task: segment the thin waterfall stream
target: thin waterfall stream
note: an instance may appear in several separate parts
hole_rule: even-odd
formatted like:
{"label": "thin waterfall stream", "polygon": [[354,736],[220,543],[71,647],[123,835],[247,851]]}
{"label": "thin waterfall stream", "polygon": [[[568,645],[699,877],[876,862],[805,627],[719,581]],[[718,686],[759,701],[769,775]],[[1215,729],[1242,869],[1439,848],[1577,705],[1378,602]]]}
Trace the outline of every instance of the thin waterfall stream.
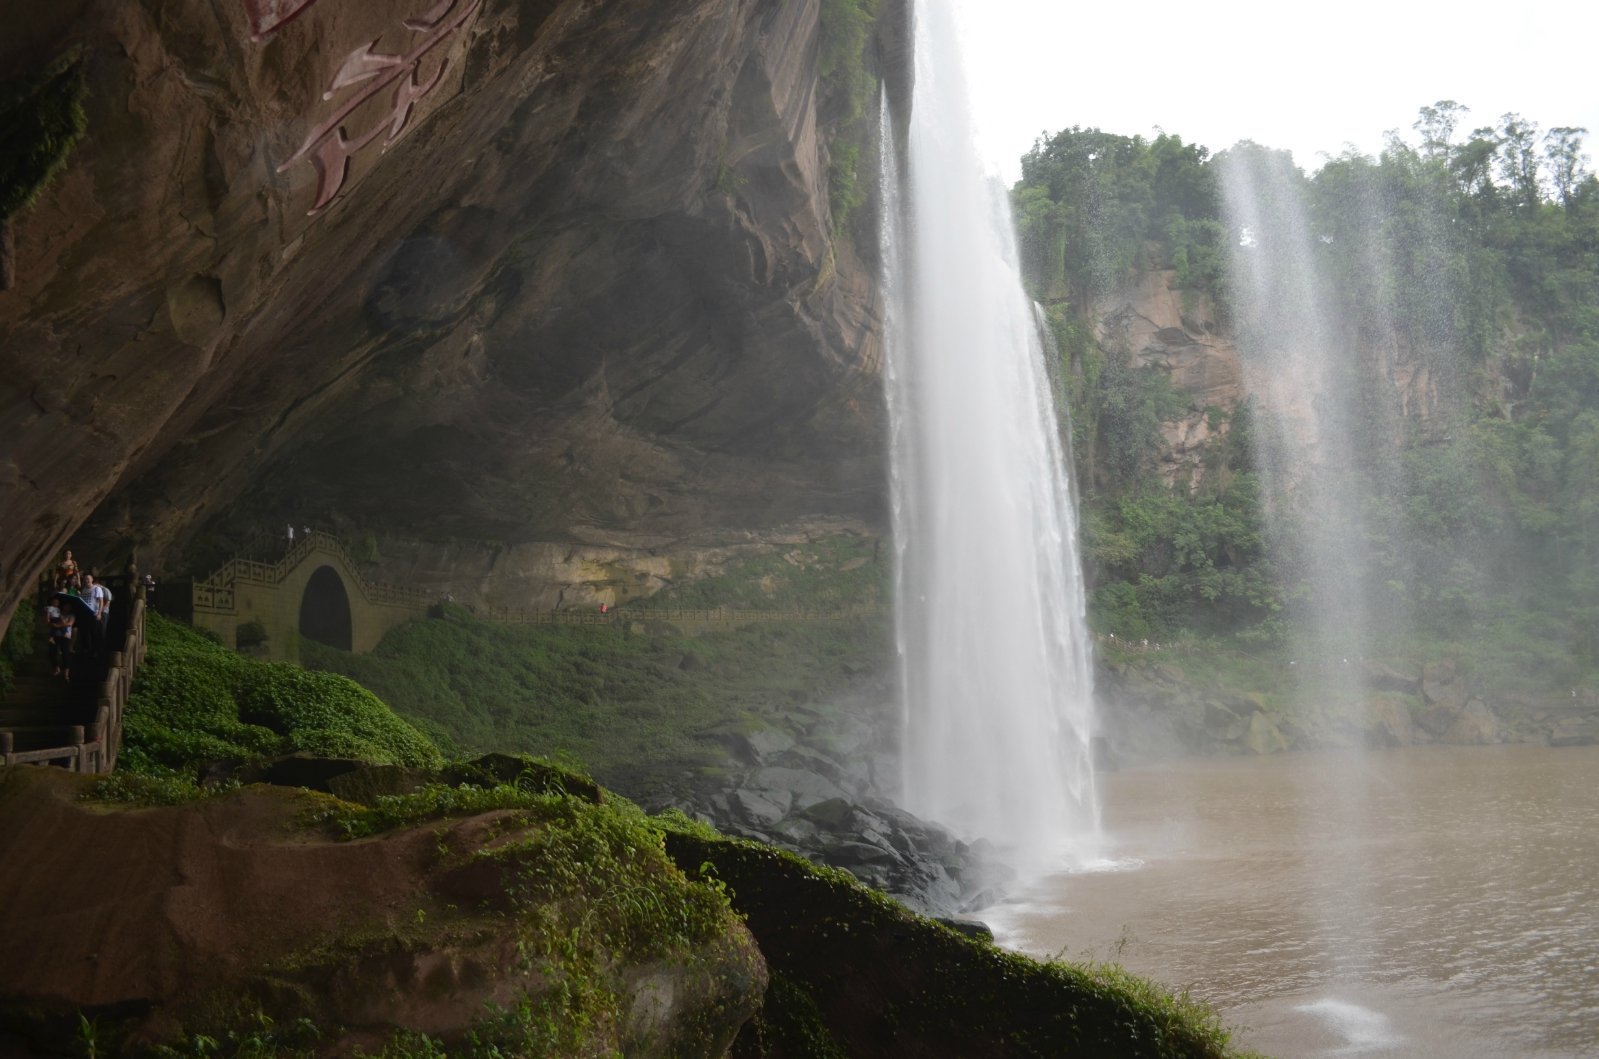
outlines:
{"label": "thin waterfall stream", "polygon": [[1096,857],[1098,814],[1092,758],[1092,672],[1076,521],[1038,325],[1022,288],[1007,193],[997,179],[984,170],[976,150],[959,34],[948,0],[923,0],[915,5],[915,83],[904,174],[899,173],[886,103],[883,118],[885,208],[882,235],[887,311],[885,375],[891,426],[898,638],[904,701],[903,798],[906,808],[950,827],[967,840],[988,840],[1012,867],[1057,868]]}

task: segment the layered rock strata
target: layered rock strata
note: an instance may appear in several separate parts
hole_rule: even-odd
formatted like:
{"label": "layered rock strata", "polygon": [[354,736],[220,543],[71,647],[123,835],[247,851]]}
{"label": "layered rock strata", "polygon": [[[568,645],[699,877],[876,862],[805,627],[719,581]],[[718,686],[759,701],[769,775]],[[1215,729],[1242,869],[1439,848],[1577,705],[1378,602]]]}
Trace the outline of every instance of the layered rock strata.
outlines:
{"label": "layered rock strata", "polygon": [[343,4],[313,0],[195,0],[159,5],[83,0],[28,10],[0,40],[0,70],[23,69],[75,45],[84,52],[90,129],[65,173],[33,209],[15,219],[17,286],[0,297],[0,480],[6,532],[0,535],[0,617],[94,508],[102,507],[79,550],[112,565],[136,548],[148,569],[227,510],[478,540],[571,541],[582,527],[676,535],[714,526],[753,529],[818,514],[875,514],[880,491],[875,290],[829,211],[830,129],[819,105],[820,2],[469,0]]}

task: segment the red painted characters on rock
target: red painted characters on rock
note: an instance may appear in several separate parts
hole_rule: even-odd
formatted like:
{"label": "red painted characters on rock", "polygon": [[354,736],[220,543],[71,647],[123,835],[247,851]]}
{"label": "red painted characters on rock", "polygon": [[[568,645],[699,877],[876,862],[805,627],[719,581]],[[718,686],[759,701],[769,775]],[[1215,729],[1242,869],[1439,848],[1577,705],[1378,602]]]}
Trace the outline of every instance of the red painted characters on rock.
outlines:
{"label": "red painted characters on rock", "polygon": [[[346,88],[361,87],[348,94],[335,112],[311,130],[299,150],[277,168],[280,174],[308,157],[318,175],[317,195],[308,215],[319,214],[338,194],[347,176],[351,157],[382,136],[385,151],[405,130],[416,104],[440,83],[449,65],[448,57],[440,58],[430,77],[422,78],[423,61],[460,31],[481,6],[482,0],[442,0],[427,12],[402,23],[406,29],[421,35],[403,55],[379,52],[376,38],[349,53],[321,98],[326,102]],[[391,88],[390,107],[384,120],[352,138],[343,124],[364,104]]]}
{"label": "red painted characters on rock", "polygon": [[251,27],[251,40],[259,42],[315,4],[318,0],[241,0]]}

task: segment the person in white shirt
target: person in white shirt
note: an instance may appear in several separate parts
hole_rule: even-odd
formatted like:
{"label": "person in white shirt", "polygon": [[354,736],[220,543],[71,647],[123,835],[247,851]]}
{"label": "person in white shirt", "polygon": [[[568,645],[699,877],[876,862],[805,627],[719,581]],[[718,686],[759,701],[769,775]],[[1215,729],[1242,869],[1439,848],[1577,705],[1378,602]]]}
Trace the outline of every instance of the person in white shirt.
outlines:
{"label": "person in white shirt", "polygon": [[83,578],[83,597],[94,608],[96,616],[103,627],[108,616],[112,598],[112,592],[105,586],[97,582],[92,574],[84,573]]}

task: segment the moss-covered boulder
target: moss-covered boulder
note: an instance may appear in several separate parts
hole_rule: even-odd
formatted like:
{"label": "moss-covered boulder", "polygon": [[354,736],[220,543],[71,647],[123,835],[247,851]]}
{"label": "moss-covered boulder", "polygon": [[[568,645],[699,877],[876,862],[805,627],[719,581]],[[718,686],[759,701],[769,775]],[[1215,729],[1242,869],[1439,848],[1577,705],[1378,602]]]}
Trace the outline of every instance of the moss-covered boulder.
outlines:
{"label": "moss-covered boulder", "polygon": [[724,883],[767,959],[774,984],[760,1013],[741,1034],[734,1054],[747,1059],[941,1057],[967,1059],[1071,1056],[1164,1059],[1236,1056],[1226,1033],[1209,1010],[1111,966],[1040,963],[914,915],[896,903],[857,884],[842,872],[817,868],[792,855],[759,845],[687,829],[667,836],[667,851],[685,870],[700,870]]}
{"label": "moss-covered boulder", "polygon": [[673,1056],[722,1056],[759,1003],[766,984],[765,963],[719,887],[688,879],[664,854],[658,834],[635,806],[511,788],[435,788],[361,807],[305,791],[257,786],[178,805],[150,808],[144,803],[176,800],[173,781],[78,777],[56,770],[16,769],[0,774],[0,842],[8,853],[0,891],[8,928],[0,936],[0,1030],[21,1036],[35,1055],[124,1054],[171,1046],[181,1055],[322,1056]]}

